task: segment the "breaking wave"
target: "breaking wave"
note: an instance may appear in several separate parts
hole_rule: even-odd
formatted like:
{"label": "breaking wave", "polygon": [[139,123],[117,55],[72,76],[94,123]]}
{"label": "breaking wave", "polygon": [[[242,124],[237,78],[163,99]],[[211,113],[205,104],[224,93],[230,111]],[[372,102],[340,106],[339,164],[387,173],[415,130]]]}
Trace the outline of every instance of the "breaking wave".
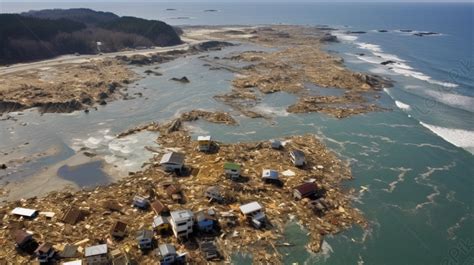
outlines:
{"label": "breaking wave", "polygon": [[448,128],[432,125],[420,122],[420,124],[448,142],[456,146],[464,149],[468,151],[474,155],[474,131],[462,130],[463,129]]}
{"label": "breaking wave", "polygon": [[395,103],[397,107],[403,110],[407,111],[411,110],[411,109],[410,105],[404,103],[400,101],[396,100]]}
{"label": "breaking wave", "polygon": [[402,59],[396,55],[383,52],[383,50],[380,45],[373,44],[364,42],[357,42],[357,37],[338,32],[339,33],[334,33],[340,40],[354,44],[361,49],[366,50],[371,52],[372,56],[366,55],[356,57],[361,60],[372,64],[376,64],[380,66],[382,62],[392,61],[386,68],[397,74],[401,75],[415,78],[420,80],[425,81],[431,84],[449,88],[453,88],[458,87],[458,84],[442,81],[436,80],[429,76],[421,72],[417,71],[407,64],[405,60]]}

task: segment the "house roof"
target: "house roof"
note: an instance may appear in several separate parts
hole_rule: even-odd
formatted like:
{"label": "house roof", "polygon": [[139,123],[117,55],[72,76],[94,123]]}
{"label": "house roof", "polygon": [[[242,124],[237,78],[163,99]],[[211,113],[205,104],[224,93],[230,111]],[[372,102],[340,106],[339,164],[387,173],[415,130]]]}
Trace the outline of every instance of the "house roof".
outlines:
{"label": "house roof", "polygon": [[262,206],[257,202],[253,202],[243,205],[240,206],[240,209],[243,214],[248,214],[253,212],[262,210]]}
{"label": "house roof", "polygon": [[211,136],[198,136],[198,141],[210,141],[211,140]]}
{"label": "house roof", "polygon": [[176,223],[178,223],[182,221],[186,221],[193,218],[194,215],[192,211],[188,210],[179,210],[177,211],[173,211],[169,214],[171,214],[171,219]]}
{"label": "house roof", "polygon": [[78,246],[72,245],[66,245],[62,251],[61,250],[60,256],[63,258],[69,258],[76,257],[78,248]]}
{"label": "house roof", "polygon": [[296,190],[302,195],[310,194],[311,193],[316,192],[317,187],[316,186],[314,183],[305,183],[293,188]]}
{"label": "house roof", "polygon": [[156,228],[157,227],[163,224],[169,224],[169,223],[168,219],[161,216],[156,216],[155,218],[154,216],[153,224]]}
{"label": "house roof", "polygon": [[25,208],[19,207],[17,207],[13,209],[12,212],[13,215],[18,215],[28,217],[33,217],[37,212],[37,210]]}
{"label": "house roof", "polygon": [[239,164],[230,162],[228,162],[224,164],[224,169],[235,170],[240,170],[241,166]]}
{"label": "house roof", "polygon": [[180,193],[181,189],[179,185],[172,184],[170,185],[166,188],[166,191],[169,196],[170,195],[176,194]]}
{"label": "house roof", "polygon": [[184,162],[184,158],[185,158],[184,154],[175,152],[171,152],[164,154],[162,158],[161,159],[160,164],[171,164],[182,165]]}
{"label": "house roof", "polygon": [[136,239],[138,240],[147,239],[152,239],[153,237],[153,231],[149,230],[141,230],[137,232],[137,235]]}
{"label": "house roof", "polygon": [[15,242],[18,244],[21,244],[28,240],[32,238],[32,235],[23,230],[16,230],[14,233]]}
{"label": "house roof", "polygon": [[156,212],[154,213],[161,214],[163,212],[165,212],[169,211],[168,207],[164,205],[161,201],[157,200],[151,204],[152,209]]}
{"label": "house roof", "polygon": [[294,149],[296,150],[291,151],[290,155],[291,155],[297,159],[302,158],[304,159],[305,157],[304,151],[303,153],[301,150]]}
{"label": "house roof", "polygon": [[262,178],[271,179],[277,179],[279,178],[279,174],[278,172],[274,170],[264,169],[262,173]]}
{"label": "house roof", "polygon": [[196,214],[196,221],[199,222],[207,220],[214,220],[214,218],[213,217],[209,215],[207,211],[201,211]]}
{"label": "house roof", "polygon": [[112,229],[112,231],[117,232],[125,232],[127,225],[127,223],[120,221],[116,221],[113,226]]}
{"label": "house roof", "polygon": [[43,253],[47,253],[52,250],[52,244],[50,243],[41,243],[43,244],[39,245],[35,251],[35,253],[39,254]]}
{"label": "house roof", "polygon": [[159,251],[162,256],[172,255],[176,255],[176,250],[174,246],[170,244],[162,244],[160,245],[159,246]]}
{"label": "house roof", "polygon": [[98,245],[87,247],[85,249],[85,257],[94,256],[98,255],[107,254],[108,250],[107,244],[100,244],[102,245]]}
{"label": "house roof", "polygon": [[66,212],[61,219],[62,221],[62,222],[74,225],[81,220],[83,216],[83,212],[78,208],[74,206],[71,206]]}
{"label": "house roof", "polygon": [[270,142],[272,146],[275,146],[280,147],[282,144],[280,140],[272,139],[271,138]]}

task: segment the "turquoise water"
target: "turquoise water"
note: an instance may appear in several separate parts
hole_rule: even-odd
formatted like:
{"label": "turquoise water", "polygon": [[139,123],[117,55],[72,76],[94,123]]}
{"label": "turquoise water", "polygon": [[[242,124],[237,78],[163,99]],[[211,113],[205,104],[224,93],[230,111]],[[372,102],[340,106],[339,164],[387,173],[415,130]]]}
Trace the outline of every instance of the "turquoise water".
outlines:
{"label": "turquoise water", "polygon": [[[121,14],[163,19],[172,24],[249,24],[262,23],[329,24],[340,28],[338,35],[343,42],[325,48],[339,53],[345,60],[347,66],[355,70],[382,74],[396,81],[396,85],[382,94],[381,103],[394,111],[366,114],[339,120],[320,114],[307,114],[297,115],[286,113],[285,108],[296,100],[293,96],[283,93],[268,95],[257,108],[273,117],[273,121],[245,118],[232,111],[241,125],[234,127],[198,122],[191,124],[194,136],[210,132],[216,139],[227,142],[262,140],[297,134],[314,133],[343,159],[349,162],[355,179],[343,185],[347,188],[355,188],[354,206],[362,210],[370,224],[366,231],[357,227],[325,239],[323,254],[311,255],[304,250],[305,233],[292,223],[288,226],[286,240],[296,246],[280,248],[288,265],[294,262],[312,264],[474,264],[474,204],[473,133],[474,129],[473,110],[473,4],[274,4],[165,4],[149,3],[141,5],[88,3],[82,4],[69,3],[64,6],[88,6]],[[225,71],[209,71],[196,56],[161,65],[162,77],[150,76],[131,86],[129,93],[142,92],[144,96],[135,100],[114,102],[88,115],[83,113],[39,115],[30,111],[19,118],[29,124],[25,127],[11,121],[3,122],[0,128],[0,149],[8,149],[29,139],[29,150],[41,150],[50,145],[65,145],[75,150],[86,144],[113,161],[136,151],[127,148],[149,142],[153,135],[144,135],[118,143],[107,137],[136,125],[155,120],[165,120],[184,111],[197,108],[233,111],[227,107],[213,100],[212,95],[229,91],[233,74]],[[2,4],[0,6],[3,12],[23,10],[60,4]],[[418,37],[398,31],[400,29],[440,32],[440,36]],[[170,81],[170,77],[187,75],[192,83],[185,85]],[[215,56],[256,47],[239,46],[224,50]],[[389,58],[396,59],[398,65],[383,67],[379,63]],[[345,34],[346,29],[367,31],[367,34],[353,35]],[[201,10],[213,8],[220,11],[215,13],[205,13]],[[172,19],[179,16],[190,16],[187,20]],[[178,8],[172,13],[163,11],[167,8]],[[379,33],[376,29],[388,29],[388,33]],[[146,69],[136,68],[136,72],[143,73]],[[19,174],[10,177],[26,177]]]}

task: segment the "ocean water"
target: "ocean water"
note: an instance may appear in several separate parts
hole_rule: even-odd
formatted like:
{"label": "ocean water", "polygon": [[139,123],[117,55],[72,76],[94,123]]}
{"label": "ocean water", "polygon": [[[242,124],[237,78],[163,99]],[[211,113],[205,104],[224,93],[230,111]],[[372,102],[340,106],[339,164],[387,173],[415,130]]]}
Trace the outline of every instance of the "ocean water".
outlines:
{"label": "ocean water", "polygon": [[[362,210],[370,224],[366,231],[356,227],[325,239],[322,253],[314,255],[306,252],[304,231],[294,224],[288,224],[286,240],[296,246],[281,248],[286,264],[447,264],[474,264],[474,166],[474,49],[473,28],[474,4],[365,3],[273,4],[202,3],[198,4],[154,3],[1,3],[0,12],[13,12],[56,7],[84,7],[153,19],[160,19],[174,25],[275,24],[328,25],[339,29],[336,33],[342,42],[325,47],[328,51],[338,53],[350,69],[383,75],[396,81],[394,87],[383,91],[381,103],[394,111],[368,114],[339,120],[320,114],[289,114],[284,109],[296,99],[285,93],[270,94],[256,108],[271,115],[274,122],[245,118],[233,112],[241,125],[231,128],[199,121],[190,126],[195,136],[209,132],[219,140],[229,142],[269,139],[297,134],[314,133],[342,158],[350,163],[355,179],[343,185],[357,190],[353,206]],[[85,145],[105,156],[110,163],[124,162],[122,158],[140,151],[132,148],[150,142],[154,135],[140,135],[117,143],[112,134],[145,122],[168,119],[183,111],[197,108],[233,111],[209,97],[229,90],[233,73],[208,71],[201,60],[195,56],[161,65],[160,71],[164,73],[162,77],[148,76],[132,85],[131,92],[142,92],[145,97],[130,101],[114,102],[88,115],[81,113],[39,115],[32,110],[17,118],[29,125],[23,126],[11,121],[2,122],[0,128],[0,148],[7,150],[29,139],[28,151],[45,149],[49,145],[65,146],[59,155],[32,164],[21,173],[10,175],[10,179],[27,177],[27,173],[71,155]],[[212,54],[220,56],[242,50],[254,50],[258,47],[243,45]],[[187,75],[192,80],[188,86],[167,81],[169,77]],[[417,32],[432,31],[440,34],[421,37],[402,31],[407,29]],[[379,63],[392,59],[394,64],[384,66]],[[365,31],[365,34],[347,34],[346,31]],[[249,261],[239,257],[235,263],[245,264]],[[150,155],[141,155],[134,160],[142,161]],[[147,68],[136,68],[137,73],[143,73]],[[203,12],[207,9],[217,9],[219,12]],[[173,7],[177,11],[165,11]]]}

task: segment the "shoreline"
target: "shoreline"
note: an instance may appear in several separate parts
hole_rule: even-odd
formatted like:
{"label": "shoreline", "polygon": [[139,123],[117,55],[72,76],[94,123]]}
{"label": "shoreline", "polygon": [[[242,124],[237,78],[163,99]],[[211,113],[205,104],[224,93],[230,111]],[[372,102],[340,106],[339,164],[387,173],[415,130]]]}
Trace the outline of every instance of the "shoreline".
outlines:
{"label": "shoreline", "polygon": [[[214,95],[222,98],[224,103],[245,116],[253,118],[267,118],[253,109],[264,95],[279,92],[293,94],[299,98],[299,107],[290,107],[291,112],[322,112],[340,118],[381,109],[365,105],[367,101],[362,97],[367,93],[377,93],[386,82],[376,77],[352,72],[341,66],[341,62],[320,49],[321,35],[315,38],[305,38],[307,28],[296,26],[273,26],[277,29],[248,27],[239,30],[235,28],[212,31],[206,29],[191,36],[199,43],[186,51],[170,51],[164,53],[170,57],[138,55],[114,57],[114,63],[125,68],[127,64],[140,65],[151,65],[172,60],[178,57],[233,45],[227,41],[246,42],[276,48],[274,52],[258,52],[248,51],[223,60],[236,60],[253,63],[248,67],[244,67],[232,82],[233,91],[226,95]],[[298,147],[311,154],[308,158],[314,165],[301,170],[281,163],[282,159],[288,160],[288,156],[281,152],[277,155],[268,153],[268,147],[266,142],[254,143],[220,144],[223,149],[227,160],[235,160],[250,164],[248,173],[253,188],[249,189],[242,185],[236,189],[231,183],[221,184],[230,191],[240,193],[243,199],[239,203],[255,200],[265,201],[265,206],[270,218],[274,218],[275,226],[270,230],[254,232],[242,219],[243,224],[225,231],[228,235],[241,234],[243,242],[233,245],[235,238],[230,241],[226,239],[221,245],[222,251],[227,254],[226,259],[230,258],[230,253],[257,248],[260,252],[254,255],[254,261],[261,262],[270,260],[276,264],[282,261],[276,249],[269,255],[265,245],[254,245],[249,242],[265,238],[274,244],[278,243],[284,225],[295,215],[302,225],[311,231],[308,249],[314,252],[319,252],[324,234],[334,234],[355,224],[365,225],[361,212],[351,207],[350,192],[341,190],[340,183],[351,178],[349,169],[342,165],[340,160],[313,136],[308,135],[284,138],[289,143],[296,141]],[[194,110],[167,124],[150,124],[131,129],[116,136],[122,137],[144,130],[158,131],[160,135],[157,141],[165,150],[180,150],[191,156],[190,165],[198,172],[191,171],[191,180],[171,178],[172,181],[181,185],[194,196],[202,191],[203,183],[194,181],[205,177],[209,186],[222,176],[216,166],[223,162],[220,151],[214,155],[216,160],[207,159],[194,149],[195,144],[186,131],[181,128],[181,123],[203,119],[209,122],[236,125],[236,121],[229,115]],[[20,202],[25,207],[36,207],[46,205],[58,212],[65,211],[52,204],[60,197],[86,197],[84,202],[94,204],[94,194],[104,193],[107,198],[113,193],[118,193],[117,186],[129,195],[119,199],[122,205],[130,205],[130,195],[135,192],[144,195],[143,191],[150,179],[168,186],[169,177],[156,167],[159,158],[155,155],[146,168],[105,186],[99,186],[92,191],[84,190],[74,191],[68,195],[54,190],[44,197],[8,202],[0,207],[0,211],[7,217],[12,207]],[[310,201],[295,202],[285,205],[291,200],[291,189],[302,182],[323,175],[314,181],[326,189],[328,202],[325,208],[327,220],[323,217],[315,217],[309,209]],[[259,182],[259,172],[254,167],[261,169],[267,166],[273,166],[283,172],[298,172],[297,177],[285,179],[288,183],[282,191]],[[343,96],[322,97],[315,94],[304,87],[303,82],[311,82],[323,88],[332,87],[346,91]],[[176,209],[188,207],[195,211],[205,207],[203,199],[178,204],[161,197]],[[82,224],[91,227],[101,226],[92,215],[101,213],[105,209],[95,209],[90,217]],[[108,236],[101,231],[88,231],[91,242],[99,242]],[[238,203],[224,207],[220,205],[210,206],[226,212],[234,210],[237,215]],[[314,61],[324,60],[324,66],[305,63],[307,53],[311,54]],[[136,249],[132,248],[127,253],[145,262],[150,257],[137,255]],[[107,239],[112,241],[111,247],[121,249],[126,244]],[[253,156],[261,156],[262,151],[269,155],[256,163]],[[142,188],[130,190],[130,185],[123,185],[131,182]],[[314,101],[300,102],[309,95],[314,96]],[[187,247],[194,259],[199,260],[199,255]],[[211,176],[199,175],[203,171],[214,172]],[[64,246],[61,242],[61,237],[57,237],[53,243]],[[280,60],[285,57],[291,61],[285,64]],[[150,211],[139,218],[150,218]],[[251,100],[250,104],[242,104],[240,100]],[[177,244],[173,239],[167,238],[162,239]],[[324,79],[321,71],[328,68],[331,72],[324,71]],[[321,104],[325,104],[312,109],[312,105]],[[269,70],[271,78],[264,77]],[[360,108],[354,108],[353,104],[360,104]],[[287,43],[288,39],[292,39],[295,43]],[[290,46],[302,46],[301,50]],[[302,71],[298,71],[299,67],[307,67]],[[300,80],[295,86],[291,86],[296,80]],[[314,220],[318,220],[318,226],[314,225]],[[288,213],[286,217],[281,215],[282,212]],[[175,81],[183,82],[184,77]],[[52,228],[41,227],[44,231]],[[312,47],[315,42],[319,43],[316,47]],[[202,187],[196,191],[194,186]],[[269,165],[259,164],[266,161]],[[269,193],[262,196],[257,193]],[[278,196],[272,202],[272,196]],[[356,83],[355,87],[347,85]],[[133,229],[138,230],[135,223]],[[128,236],[126,242],[131,242]],[[6,233],[7,229],[0,231]]]}

